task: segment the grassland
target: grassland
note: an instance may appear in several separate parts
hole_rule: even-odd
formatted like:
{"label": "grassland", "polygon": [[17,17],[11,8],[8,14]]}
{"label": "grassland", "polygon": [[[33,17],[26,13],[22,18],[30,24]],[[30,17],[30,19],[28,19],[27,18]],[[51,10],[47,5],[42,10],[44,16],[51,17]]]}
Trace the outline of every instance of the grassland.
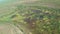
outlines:
{"label": "grassland", "polygon": [[[36,1],[33,1],[32,0],[30,1],[28,0],[27,2],[26,0],[23,0],[23,2],[20,3],[20,0],[17,2],[16,3],[10,4],[10,6],[8,5],[8,6],[6,10],[8,10],[6,13],[3,11],[2,14],[0,14],[2,16],[2,14],[4,14],[4,16],[0,18],[0,22],[4,23],[3,22],[9,22],[9,23],[12,22],[15,25],[22,30],[21,31],[25,32],[26,34],[29,34],[32,33],[32,34],[60,34],[60,0],[36,0]],[[17,8],[14,8],[13,10],[11,8],[13,7],[13,6]],[[8,7],[10,7],[10,9],[8,10]],[[11,11],[9,12],[9,11]],[[1,19],[3,19],[1,20]],[[31,1],[32,1],[32,2]],[[10,10],[11,9],[11,10]],[[21,26],[21,27],[20,27]],[[26,30],[27,30],[27,31]]]}

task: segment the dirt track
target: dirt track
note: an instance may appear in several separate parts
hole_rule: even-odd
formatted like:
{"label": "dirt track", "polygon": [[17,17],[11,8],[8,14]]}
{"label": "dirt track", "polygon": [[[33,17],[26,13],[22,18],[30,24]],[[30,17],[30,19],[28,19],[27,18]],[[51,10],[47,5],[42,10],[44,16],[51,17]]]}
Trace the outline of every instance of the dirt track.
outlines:
{"label": "dirt track", "polygon": [[[46,1],[48,2],[43,1],[33,0],[16,0],[12,2],[5,2],[5,4],[3,3],[4,4],[0,4],[0,16],[3,15],[9,14],[10,13],[15,10],[16,7],[21,4],[28,3],[33,3],[37,1],[41,3],[37,5],[39,5],[48,7],[53,8],[60,8],[60,4],[54,4],[58,2],[56,2],[54,3],[50,1],[51,2]],[[59,1],[60,0],[58,0],[58,1]]]}
{"label": "dirt track", "polygon": [[7,23],[3,24],[0,24],[0,34],[22,34],[24,33],[20,31],[19,28],[18,28],[15,26],[11,24]]}
{"label": "dirt track", "polygon": [[[19,1],[21,0],[19,0],[11,3],[5,4],[3,7],[1,4],[0,9],[0,17],[2,15],[6,15],[13,11],[16,7],[18,5],[22,3],[23,5],[23,3],[27,3],[31,2],[29,3],[34,2],[38,0],[29,0],[31,1],[27,0]],[[0,34],[22,34],[24,33],[20,31],[19,28],[18,28],[15,26],[11,24],[0,24]],[[56,6],[57,8],[57,5],[52,4],[48,4],[42,3],[40,4],[48,7],[55,7]],[[1,6],[2,6],[2,7],[1,8]],[[58,6],[58,8],[59,8],[59,7]]]}
{"label": "dirt track", "polygon": [[[23,32],[21,32],[21,30],[19,28],[12,24],[8,23],[4,23],[0,22],[1,23],[3,24],[0,24],[0,34],[23,34]],[[25,1],[19,1],[21,0],[15,2],[9,3],[8,3],[3,6],[0,5],[0,17],[4,15],[6,15],[10,13],[14,11],[15,7],[21,3],[27,2]],[[30,2],[30,1],[29,0],[29,2]],[[8,15],[8,16],[9,16],[10,15]],[[2,17],[2,19],[3,19],[3,18]]]}

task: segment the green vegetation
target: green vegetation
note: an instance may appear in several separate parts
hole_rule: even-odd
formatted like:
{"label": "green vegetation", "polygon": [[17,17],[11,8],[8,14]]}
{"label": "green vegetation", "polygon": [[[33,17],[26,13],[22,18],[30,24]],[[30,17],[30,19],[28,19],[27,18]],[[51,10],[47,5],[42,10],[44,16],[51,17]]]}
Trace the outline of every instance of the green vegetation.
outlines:
{"label": "green vegetation", "polygon": [[[21,31],[24,31],[26,34],[30,33],[28,31],[30,31],[32,34],[60,34],[60,9],[59,9],[60,8],[59,0],[55,0],[55,1],[54,0],[48,1],[48,0],[45,1],[44,0],[41,0],[40,2],[38,1],[36,3],[27,3],[26,5],[25,3],[21,4],[19,6],[18,5],[15,11],[17,12],[15,14],[13,14],[14,12],[12,13],[13,15],[10,15],[6,17],[2,17],[2,18],[0,18],[0,21],[2,20],[2,21],[4,21],[4,22],[8,20],[9,23],[10,21],[13,22],[13,24],[17,25],[17,27],[21,29]],[[48,6],[46,6],[44,5],[45,3],[49,3],[47,4]],[[27,29],[28,31],[26,31]],[[21,27],[18,27],[21,26]],[[56,2],[58,2],[56,3]],[[53,4],[55,4],[53,5]],[[53,7],[53,6],[55,6]],[[2,19],[2,18],[4,18]],[[53,1],[54,1],[54,2]],[[40,4],[41,3],[41,4]],[[42,4],[43,3],[43,4]]]}
{"label": "green vegetation", "polygon": [[60,9],[49,8],[45,7],[35,6],[18,6],[17,11],[16,9],[17,13],[13,19],[13,21],[19,24],[21,24],[27,28],[34,34],[60,34]]}
{"label": "green vegetation", "polygon": [[[28,28],[32,32],[32,34],[60,34],[60,9],[56,8],[57,7],[60,5],[59,3],[57,3],[59,1],[55,2],[56,0],[53,3],[52,0],[49,2],[46,0],[46,2],[43,0],[44,2],[41,2],[41,3],[44,3],[43,5],[38,2],[35,3],[27,3],[27,4],[22,4],[22,5],[18,6],[16,10],[18,13],[17,13],[18,14],[18,17],[16,16],[15,18],[17,17],[18,19],[15,19],[15,22],[18,22],[18,25],[20,23],[20,24],[23,24],[23,26],[26,26],[26,28]],[[48,3],[48,6],[44,6],[45,3]],[[55,4],[56,6],[52,7],[52,5],[51,4]],[[49,6],[51,6],[50,8]],[[50,4],[50,3],[52,3]],[[42,0],[41,0],[42,1]],[[44,2],[45,2],[45,3]],[[56,3],[56,4],[55,4]]]}

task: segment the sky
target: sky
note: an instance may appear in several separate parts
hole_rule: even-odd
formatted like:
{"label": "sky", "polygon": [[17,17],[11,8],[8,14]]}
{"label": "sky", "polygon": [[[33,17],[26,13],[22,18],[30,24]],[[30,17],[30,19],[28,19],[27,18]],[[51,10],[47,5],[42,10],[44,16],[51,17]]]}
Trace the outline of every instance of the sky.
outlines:
{"label": "sky", "polygon": [[16,4],[16,2],[20,1],[18,0],[0,0],[0,16],[3,15],[7,14],[13,11],[15,7],[14,4]]}
{"label": "sky", "polygon": [[4,7],[6,5],[11,4],[19,0],[0,0],[0,7]]}

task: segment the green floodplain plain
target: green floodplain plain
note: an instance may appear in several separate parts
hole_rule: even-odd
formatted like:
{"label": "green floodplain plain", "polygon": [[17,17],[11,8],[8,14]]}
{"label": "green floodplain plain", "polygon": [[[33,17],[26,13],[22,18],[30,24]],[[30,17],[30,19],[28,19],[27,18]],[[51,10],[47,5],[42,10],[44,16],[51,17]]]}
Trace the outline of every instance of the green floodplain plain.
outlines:
{"label": "green floodplain plain", "polygon": [[[60,0],[36,0],[36,1],[32,1],[32,0],[30,2],[25,0],[10,0],[10,1],[6,0],[6,2],[4,3],[3,2],[0,2],[0,24],[5,24],[5,23],[9,23],[12,24],[19,28],[19,30],[21,30],[24,34],[60,34]],[[21,1],[23,1],[22,3]],[[1,3],[3,3],[2,5]],[[20,26],[22,26],[20,27]],[[25,1],[25,2],[24,1]],[[20,2],[21,2],[21,3]],[[18,30],[17,31],[18,31]]]}

